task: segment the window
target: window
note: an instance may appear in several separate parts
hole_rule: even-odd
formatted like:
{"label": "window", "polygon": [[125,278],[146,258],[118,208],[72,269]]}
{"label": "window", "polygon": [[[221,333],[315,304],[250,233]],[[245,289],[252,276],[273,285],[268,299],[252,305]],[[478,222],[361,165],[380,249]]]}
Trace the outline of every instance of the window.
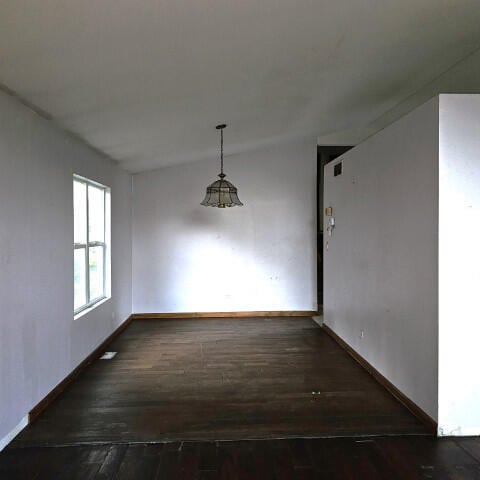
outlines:
{"label": "window", "polygon": [[110,266],[109,243],[110,221],[110,192],[108,188],[95,182],[74,175],[73,183],[74,231],[74,313],[76,314],[90,307],[109,296],[109,278]]}

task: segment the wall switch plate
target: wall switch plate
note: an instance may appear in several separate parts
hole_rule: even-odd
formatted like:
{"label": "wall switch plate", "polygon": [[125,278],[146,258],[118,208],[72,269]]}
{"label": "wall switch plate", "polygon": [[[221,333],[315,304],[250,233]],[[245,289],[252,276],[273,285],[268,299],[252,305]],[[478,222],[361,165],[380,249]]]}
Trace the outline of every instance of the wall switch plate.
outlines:
{"label": "wall switch plate", "polygon": [[328,216],[332,216],[333,212],[333,211],[332,207],[329,207],[325,208],[325,215]]}

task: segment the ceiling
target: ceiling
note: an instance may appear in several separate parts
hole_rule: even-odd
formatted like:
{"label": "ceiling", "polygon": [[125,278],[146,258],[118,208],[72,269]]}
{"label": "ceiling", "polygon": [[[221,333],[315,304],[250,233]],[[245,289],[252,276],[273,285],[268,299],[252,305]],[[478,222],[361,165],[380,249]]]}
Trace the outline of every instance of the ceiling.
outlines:
{"label": "ceiling", "polygon": [[0,0],[0,82],[30,103],[50,114],[55,122],[119,162],[127,170],[135,172],[217,156],[218,147],[217,123],[229,123],[225,136],[227,155],[304,137],[318,138],[319,144],[348,144],[360,141],[439,91],[480,92],[480,2],[476,0],[83,0]]}

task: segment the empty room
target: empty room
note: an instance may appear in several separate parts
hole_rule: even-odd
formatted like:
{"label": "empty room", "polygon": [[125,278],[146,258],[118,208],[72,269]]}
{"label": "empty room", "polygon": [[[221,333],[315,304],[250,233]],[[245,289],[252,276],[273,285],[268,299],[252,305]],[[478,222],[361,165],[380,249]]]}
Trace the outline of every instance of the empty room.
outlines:
{"label": "empty room", "polygon": [[480,479],[480,402],[478,294],[480,281],[480,4],[473,0],[376,1],[272,0],[257,1],[169,0],[112,1],[20,0],[0,5],[0,480],[80,479]]}

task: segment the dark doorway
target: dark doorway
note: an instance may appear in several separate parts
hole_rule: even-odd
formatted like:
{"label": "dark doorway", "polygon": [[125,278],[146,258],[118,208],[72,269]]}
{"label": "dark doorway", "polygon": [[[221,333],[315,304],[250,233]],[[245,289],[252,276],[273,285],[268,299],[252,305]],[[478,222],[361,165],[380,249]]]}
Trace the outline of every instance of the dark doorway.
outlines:
{"label": "dark doorway", "polygon": [[317,292],[318,308],[320,312],[323,306],[323,287],[324,283],[323,268],[323,230],[324,208],[323,202],[324,184],[324,166],[352,148],[352,146],[318,146],[317,149]]}

